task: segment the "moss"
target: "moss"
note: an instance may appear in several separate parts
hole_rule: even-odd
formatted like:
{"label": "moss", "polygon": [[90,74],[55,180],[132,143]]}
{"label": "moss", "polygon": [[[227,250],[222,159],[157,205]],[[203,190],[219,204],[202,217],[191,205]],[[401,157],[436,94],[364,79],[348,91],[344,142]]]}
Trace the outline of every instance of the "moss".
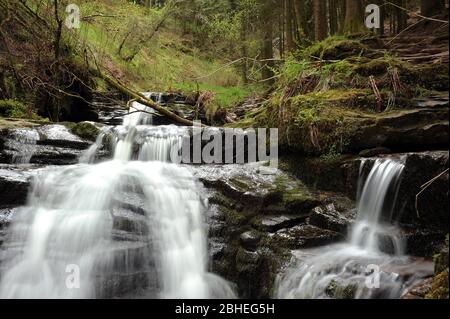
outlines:
{"label": "moss", "polygon": [[374,122],[375,116],[372,111],[365,111],[358,109],[356,105],[364,105],[372,98],[369,92],[365,90],[353,89],[355,90],[331,90],[324,92],[317,92],[296,96],[289,99],[281,105],[272,101],[266,105],[265,117],[258,118],[259,125],[279,128],[279,138],[280,148],[299,151],[309,154],[331,154],[340,155],[349,145],[349,138],[355,134],[361,124],[368,120]]}
{"label": "moss", "polygon": [[221,216],[228,225],[233,226],[240,226],[244,225],[247,219],[246,216],[243,215],[231,209],[226,208],[224,207],[220,207],[219,212]]}
{"label": "moss", "polygon": [[95,141],[100,131],[98,127],[94,124],[90,122],[83,122],[77,123],[65,122],[61,124],[63,124],[71,130],[71,132],[86,140]]}
{"label": "moss", "polygon": [[234,202],[233,201],[222,194],[217,192],[218,193],[213,194],[213,195],[209,200],[210,203],[215,204],[226,207],[227,208],[233,209],[235,206]]}
{"label": "moss", "polygon": [[389,68],[391,65],[389,62],[384,59],[374,59],[369,62],[356,66],[354,70],[355,73],[364,76],[371,76],[369,75],[377,76],[382,75],[387,73]]}
{"label": "moss", "polygon": [[357,289],[357,285],[353,284],[352,284],[345,286],[340,285],[337,281],[333,279],[326,288],[325,292],[329,297],[337,299],[354,299],[356,295]]}
{"label": "moss", "polygon": [[368,49],[365,45],[361,44],[361,42],[357,40],[352,40],[345,37],[339,36],[335,36],[333,37],[329,37],[322,41],[315,44],[311,47],[306,50],[306,55],[312,56],[326,60],[338,60],[346,58],[352,56],[358,56],[364,54]]}
{"label": "moss", "polygon": [[430,292],[424,297],[427,299],[449,299],[449,280],[448,273],[449,273],[448,269],[439,274],[433,279],[432,288]]}

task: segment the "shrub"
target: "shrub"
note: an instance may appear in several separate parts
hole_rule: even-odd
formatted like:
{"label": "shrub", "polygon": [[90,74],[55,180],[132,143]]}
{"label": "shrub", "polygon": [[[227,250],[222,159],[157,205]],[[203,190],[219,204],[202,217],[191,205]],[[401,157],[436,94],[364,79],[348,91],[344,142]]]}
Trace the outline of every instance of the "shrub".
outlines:
{"label": "shrub", "polygon": [[28,111],[28,107],[24,104],[22,102],[11,99],[6,99],[8,100],[0,100],[0,116],[5,117],[24,118],[28,118],[29,116]]}

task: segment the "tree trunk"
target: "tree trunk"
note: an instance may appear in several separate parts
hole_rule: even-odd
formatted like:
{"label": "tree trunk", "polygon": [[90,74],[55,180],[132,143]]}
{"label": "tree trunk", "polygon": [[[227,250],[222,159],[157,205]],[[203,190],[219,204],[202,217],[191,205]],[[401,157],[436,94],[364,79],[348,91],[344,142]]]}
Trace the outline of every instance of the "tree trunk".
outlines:
{"label": "tree trunk", "polygon": [[298,42],[301,43],[305,43],[306,41],[305,37],[308,37],[309,32],[308,29],[306,14],[306,5],[304,0],[293,0],[294,4],[295,15],[298,29],[297,31],[298,37]]}
{"label": "tree trunk", "polygon": [[364,15],[362,3],[362,0],[346,0],[346,12],[344,25],[343,32],[350,34],[357,33],[365,31],[364,19]]}
{"label": "tree trunk", "polygon": [[337,4],[338,0],[328,0],[329,23],[330,25],[330,34],[333,35],[337,33],[338,29],[338,14],[337,10],[338,8]]}
{"label": "tree trunk", "polygon": [[394,1],[397,6],[394,10],[395,12],[396,26],[396,30],[394,32],[399,33],[407,27],[407,14],[405,10],[401,9],[406,7],[406,0],[396,0]]}
{"label": "tree trunk", "polygon": [[60,55],[60,48],[61,44],[62,32],[63,22],[59,15],[59,5],[58,0],[54,0],[54,12],[56,24],[55,34],[54,45],[54,55],[56,60],[58,60]]}
{"label": "tree trunk", "polygon": [[325,39],[327,36],[327,28],[326,1],[322,0],[314,0],[313,5],[315,32],[315,40],[318,41]]}
{"label": "tree trunk", "polygon": [[289,53],[294,48],[293,35],[292,13],[292,11],[291,0],[284,0],[285,10],[286,31],[286,49]]}
{"label": "tree trunk", "polygon": [[421,0],[421,14],[427,17],[431,17],[444,12],[445,6],[445,0]]}
{"label": "tree trunk", "polygon": [[262,9],[261,13],[260,22],[262,25],[263,37],[262,50],[263,62],[264,64],[261,71],[262,73],[262,79],[269,83],[269,84],[273,83],[273,73],[272,69],[274,64],[273,63],[273,20],[272,22],[273,14],[273,5],[272,0],[265,0]]}

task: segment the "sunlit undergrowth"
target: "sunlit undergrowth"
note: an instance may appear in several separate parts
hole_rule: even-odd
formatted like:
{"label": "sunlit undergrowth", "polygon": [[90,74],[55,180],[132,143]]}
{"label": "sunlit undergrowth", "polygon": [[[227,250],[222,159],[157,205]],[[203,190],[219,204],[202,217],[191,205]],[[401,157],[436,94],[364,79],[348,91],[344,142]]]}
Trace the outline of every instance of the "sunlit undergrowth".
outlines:
{"label": "sunlit undergrowth", "polygon": [[5,100],[0,100],[0,117],[20,118],[27,119],[33,119],[37,120],[42,119],[37,115],[36,115],[31,107],[26,105],[22,102],[11,99]]}
{"label": "sunlit undergrowth", "polygon": [[[81,17],[87,17],[83,20],[79,34],[80,38],[97,52],[98,57],[114,76],[126,83],[131,83],[138,89],[144,91],[197,90],[197,82],[200,89],[215,91],[217,100],[217,105],[221,107],[227,107],[246,96],[249,91],[246,87],[242,86],[239,74],[234,66],[223,67],[226,62],[214,51],[209,52],[195,47],[193,36],[184,34],[170,9],[147,9],[127,1],[101,1],[81,2]],[[104,84],[99,81],[99,89],[105,89]]]}

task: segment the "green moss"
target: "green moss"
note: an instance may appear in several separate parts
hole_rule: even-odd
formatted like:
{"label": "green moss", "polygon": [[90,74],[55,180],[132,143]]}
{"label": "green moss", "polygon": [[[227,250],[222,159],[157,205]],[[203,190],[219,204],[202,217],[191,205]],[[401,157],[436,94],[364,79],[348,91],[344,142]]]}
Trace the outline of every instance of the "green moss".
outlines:
{"label": "green moss", "polygon": [[364,76],[371,76],[369,75],[377,76],[382,75],[387,73],[389,68],[391,67],[391,64],[387,61],[386,60],[381,58],[382,59],[375,59],[363,64],[357,65],[354,70],[355,73]]}
{"label": "green moss", "polygon": [[220,207],[219,212],[221,216],[224,220],[229,226],[240,226],[244,225],[247,220],[247,217],[234,210],[226,208],[227,207]]}
{"label": "green moss", "polygon": [[439,274],[433,279],[432,288],[430,292],[424,297],[427,299],[449,299],[449,280],[448,273],[449,273],[448,269]]}
{"label": "green moss", "polygon": [[217,193],[214,194],[209,200],[210,203],[220,205],[230,209],[234,208],[235,205],[233,201],[227,197],[222,194],[217,192]]}
{"label": "green moss", "polygon": [[84,139],[92,141],[95,141],[100,131],[98,127],[94,124],[91,122],[82,122],[76,123],[68,122],[64,122],[60,124],[62,124],[66,126],[73,133]]}
{"label": "green moss", "polygon": [[305,53],[307,56],[311,56],[319,58],[326,60],[338,60],[346,58],[352,56],[357,56],[362,55],[369,49],[364,45],[360,43],[362,42],[356,40],[352,40],[345,37],[339,36],[332,36],[334,37],[329,37],[322,41],[315,44],[306,50]]}
{"label": "green moss", "polygon": [[331,280],[325,291],[328,296],[337,299],[354,299],[356,295],[357,289],[357,285],[353,284],[352,284],[345,286],[340,285],[336,280]]}

